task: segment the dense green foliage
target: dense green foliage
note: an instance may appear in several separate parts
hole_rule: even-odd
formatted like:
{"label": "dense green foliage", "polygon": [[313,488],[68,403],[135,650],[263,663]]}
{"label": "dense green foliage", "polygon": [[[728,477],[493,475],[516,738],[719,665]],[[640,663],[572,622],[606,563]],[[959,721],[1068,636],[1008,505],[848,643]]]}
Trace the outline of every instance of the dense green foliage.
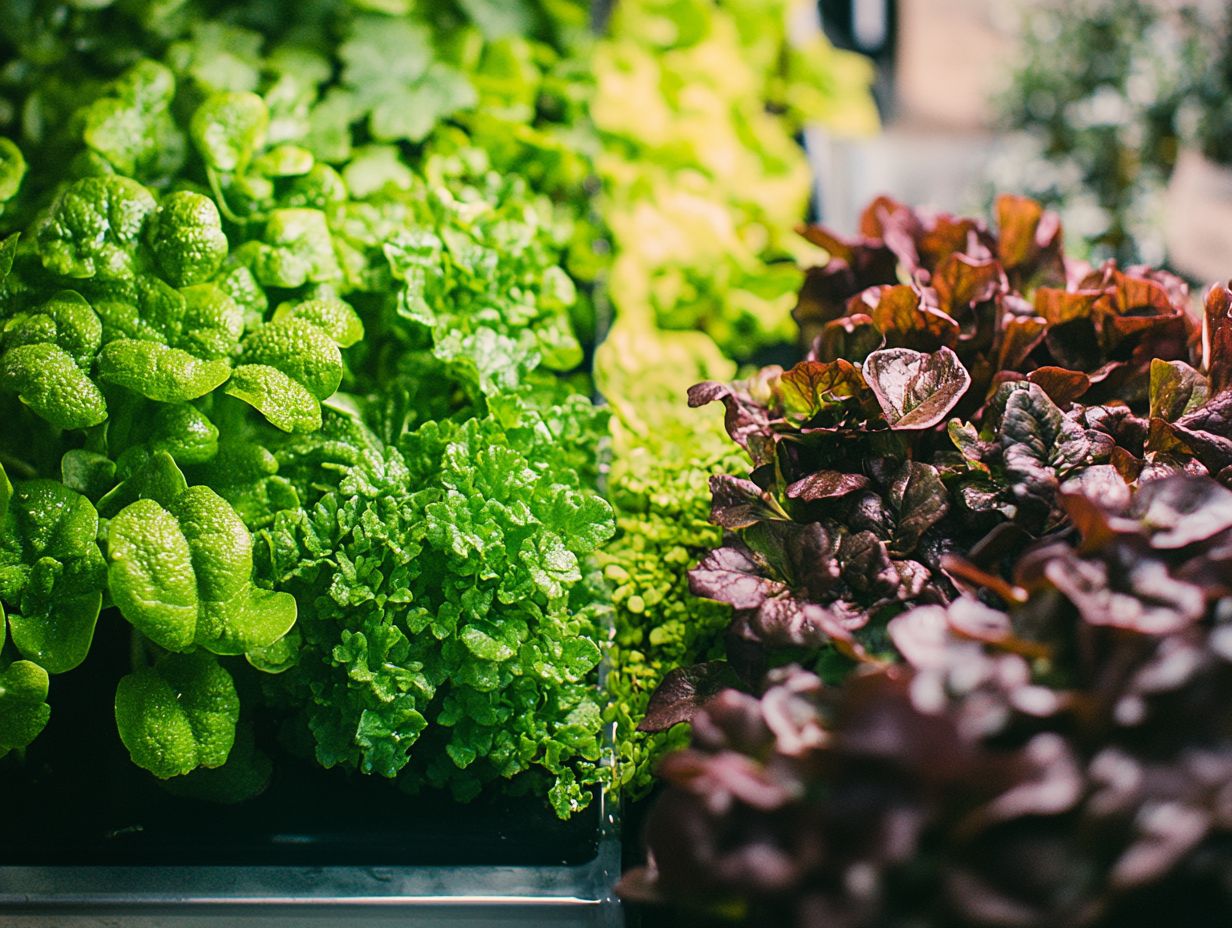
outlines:
{"label": "dense green foliage", "polygon": [[[707,523],[706,477],[734,466],[720,424],[678,412],[688,383],[736,374],[724,350],[742,359],[787,339],[802,247],[787,232],[806,213],[810,174],[794,135],[810,120],[860,130],[875,123],[865,64],[817,40],[793,42],[787,3],[637,0],[621,3],[601,40],[589,36],[589,5],[575,0],[362,0],[238,5],[214,0],[125,0],[51,7],[15,3],[0,25],[0,190],[3,249],[0,455],[14,482],[9,518],[30,521],[48,492],[74,528],[47,539],[32,528],[7,557],[0,597],[9,613],[2,661],[14,712],[1,744],[20,748],[48,721],[47,677],[85,661],[95,623],[123,614],[135,631],[133,675],[116,696],[120,736],[136,760],[162,777],[232,763],[176,781],[211,792],[252,793],[268,775],[269,761],[247,724],[259,712],[280,720],[283,747],[334,765],[473,796],[488,781],[539,770],[520,784],[545,793],[562,817],[581,807],[602,777],[600,728],[617,723],[620,784],[644,790],[657,749],[680,735],[641,736],[632,731],[666,669],[715,654],[729,611],[688,601],[683,569],[720,539]],[[597,333],[590,283],[605,282],[617,321],[597,372],[614,416],[593,408],[585,366]],[[620,538],[598,552],[614,528],[610,508],[597,498],[600,438],[612,435],[607,491],[619,510]],[[614,610],[606,706],[595,684]]]}
{"label": "dense green foliage", "polygon": [[591,313],[574,280],[585,281],[587,141],[570,43],[584,38],[588,11],[579,3],[214,4],[186,2],[13,10],[0,29],[13,62],[0,76],[5,244],[0,252],[0,459],[5,467],[0,596],[7,612],[0,750],[24,747],[55,714],[54,676],[86,661],[95,624],[122,615],[132,625],[134,666],[115,694],[118,733],[136,763],[165,779],[234,760],[244,768],[202,787],[252,793],[268,775],[268,763],[239,722],[240,712],[276,712],[288,746],[320,761],[473,796],[485,782],[540,769],[545,778],[526,781],[564,817],[585,805],[600,774],[600,702],[597,681],[604,602],[590,555],[612,532],[611,508],[597,496],[597,445],[607,421],[591,404],[581,366]]}
{"label": "dense green foliage", "polygon": [[690,414],[680,403],[692,379],[731,378],[739,361],[793,338],[790,312],[801,277],[796,265],[805,248],[789,231],[806,216],[811,176],[795,136],[805,122],[821,122],[836,131],[860,132],[876,124],[865,61],[833,49],[822,37],[793,36],[788,17],[795,3],[637,0],[619,3],[597,55],[594,121],[604,143],[598,165],[604,185],[601,207],[615,252],[607,281],[615,322],[597,357],[596,378],[614,413],[609,495],[617,511],[618,535],[601,557],[614,595],[616,633],[607,685],[613,696],[608,718],[617,723],[618,777],[631,796],[645,792],[664,746],[682,743],[685,731],[649,735],[636,731],[652,691],[672,667],[721,654],[727,608],[690,598],[684,573],[720,535],[709,523],[707,477],[736,465],[738,452],[725,441],[719,418]]}

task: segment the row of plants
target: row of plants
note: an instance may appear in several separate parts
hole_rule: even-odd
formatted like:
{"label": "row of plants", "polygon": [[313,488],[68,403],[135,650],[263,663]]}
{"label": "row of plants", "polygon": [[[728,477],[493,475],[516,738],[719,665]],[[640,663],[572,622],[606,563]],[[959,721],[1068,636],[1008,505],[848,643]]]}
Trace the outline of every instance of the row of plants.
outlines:
{"label": "row of plants", "polygon": [[1058,217],[1027,198],[1002,196],[993,228],[978,219],[921,214],[883,197],[869,206],[854,240],[811,226],[803,234],[829,255],[807,275],[794,310],[808,353],[790,368],[770,364],[741,380],[700,382],[689,391],[690,406],[722,403],[727,433],[745,457],[741,469],[711,477],[711,518],[724,537],[688,574],[693,594],[731,607],[724,658],[674,670],[654,696],[642,726],[657,731],[691,721],[691,743],[661,763],[666,784],[647,825],[648,866],[625,875],[624,897],[692,909],[696,922],[780,925],[1221,925],[1232,915],[1232,731],[1227,558],[1232,531],[1232,391],[1232,289],[1215,284],[1197,321],[1183,280],[1163,271],[1067,258]]}
{"label": "row of plants", "polygon": [[652,785],[654,766],[665,750],[685,743],[686,731],[654,733],[638,730],[651,694],[672,668],[717,656],[730,613],[726,606],[701,602],[689,594],[686,571],[721,535],[708,521],[708,477],[738,465],[718,418],[692,414],[680,400],[698,379],[735,377],[738,364],[793,341],[790,311],[802,275],[798,265],[808,247],[790,233],[808,211],[812,175],[797,138],[805,124],[822,124],[835,132],[856,134],[875,130],[877,118],[869,90],[872,74],[865,60],[833,49],[821,35],[801,35],[789,27],[798,5],[788,1],[693,2],[618,3],[598,51],[593,119],[603,143],[597,166],[603,183],[600,207],[614,253],[604,283],[614,321],[595,359],[596,382],[612,411],[611,463],[605,486],[616,511],[617,533],[598,558],[611,587],[615,632],[609,663],[607,716],[617,733],[617,782],[626,798],[642,797]]}
{"label": "row of plants", "polygon": [[[593,315],[566,265],[584,235],[590,163],[579,128],[586,93],[570,43],[589,39],[586,4],[183,4],[58,6],[57,13],[4,24],[16,55],[7,72],[1,372],[4,541],[0,542],[0,597],[7,613],[0,751],[26,748],[55,717],[56,676],[78,668],[97,677],[98,699],[115,701],[118,735],[135,764],[188,790],[241,799],[263,788],[274,749],[471,798],[489,781],[512,779],[544,796],[562,818],[586,805],[600,776],[601,699],[596,682],[606,598],[591,554],[613,531],[611,509],[597,491],[598,447],[607,427],[582,368]],[[118,669],[88,661],[93,636],[130,633],[132,666]],[[280,745],[253,743],[255,717],[281,719]]]}
{"label": "row of plants", "polygon": [[[619,3],[596,41],[585,3],[369,0],[288,6],[125,2],[21,10],[2,24],[0,186],[0,755],[18,772],[55,724],[57,677],[86,673],[133,762],[180,793],[238,800],[258,794],[286,755],[472,799],[495,782],[542,797],[563,819],[585,807],[600,784],[643,795],[657,766],[665,782],[646,830],[650,860],[621,883],[624,896],[690,908],[698,920],[773,925],[1224,925],[1232,911],[1232,656],[1226,562],[1232,539],[1232,289],[1215,285],[1195,322],[1184,281],[1163,271],[1067,258],[1059,219],[1030,198],[1000,197],[994,225],[875,200],[851,240],[814,225],[790,234],[807,209],[810,175],[794,136],[811,120],[861,131],[874,122],[866,66],[824,44],[794,42],[785,3],[648,0]],[[95,637],[128,638],[123,668],[92,659]],[[604,761],[606,727],[616,729],[616,765]]]}
{"label": "row of plants", "polygon": [[[691,604],[683,569],[718,536],[706,524],[708,473],[736,466],[716,420],[700,426],[676,402],[694,379],[736,374],[723,349],[743,357],[788,338],[798,250],[786,231],[807,209],[809,170],[792,136],[810,119],[864,128],[874,120],[865,65],[816,40],[790,42],[787,4],[625,1],[596,40],[587,4],[565,0],[241,4],[188,0],[24,8],[0,26],[8,64],[0,74],[0,403],[2,656],[0,752],[17,772],[45,727],[74,723],[55,713],[58,675],[88,675],[100,701],[115,700],[118,737],[133,761],[179,793],[237,801],[260,793],[285,755],[473,798],[494,780],[543,796],[562,819],[583,808],[614,773],[602,758],[605,726],[617,726],[616,786],[642,793],[668,737],[635,732],[650,694],[669,668],[713,656],[728,610]],[[589,361],[598,332],[593,283],[601,278],[617,321],[601,353],[597,375],[612,412],[594,403]],[[94,636],[128,636],[129,667],[90,659]],[[601,447],[610,440],[612,466],[600,497]],[[597,671],[614,622],[605,695]]]}

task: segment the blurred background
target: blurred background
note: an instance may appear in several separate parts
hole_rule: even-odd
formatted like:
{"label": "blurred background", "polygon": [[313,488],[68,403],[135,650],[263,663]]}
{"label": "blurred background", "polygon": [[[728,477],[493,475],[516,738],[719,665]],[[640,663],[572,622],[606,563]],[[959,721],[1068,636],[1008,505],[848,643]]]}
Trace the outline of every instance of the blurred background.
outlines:
{"label": "blurred background", "polygon": [[855,231],[860,205],[879,193],[952,212],[984,210],[995,190],[1021,192],[1043,199],[1062,213],[1070,252],[1096,261],[1105,257],[1167,265],[1194,279],[1226,278],[1232,270],[1232,68],[1229,57],[1229,4],[1220,0],[820,0],[820,24],[835,45],[868,55],[877,64],[876,98],[885,129],[877,136],[850,140],[811,130],[807,142],[819,181],[818,208],[825,222],[840,231]]}

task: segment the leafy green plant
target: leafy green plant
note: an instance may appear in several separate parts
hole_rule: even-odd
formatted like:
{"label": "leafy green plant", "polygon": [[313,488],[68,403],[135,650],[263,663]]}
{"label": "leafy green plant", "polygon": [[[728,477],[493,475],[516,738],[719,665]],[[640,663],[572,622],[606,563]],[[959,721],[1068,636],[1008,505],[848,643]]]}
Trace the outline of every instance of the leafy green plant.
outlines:
{"label": "leafy green plant", "polygon": [[803,219],[811,190],[810,171],[795,136],[809,120],[852,135],[874,130],[878,120],[868,87],[872,76],[869,64],[858,56],[834,50],[822,37],[797,43],[789,33],[790,3],[637,0],[617,5],[595,64],[598,90],[591,112],[605,145],[597,165],[606,185],[603,215],[617,246],[609,284],[618,314],[644,317],[669,330],[703,330],[729,355],[745,361],[757,349],[791,340],[789,310],[798,282],[796,242],[783,232]]}
{"label": "leafy green plant", "polygon": [[[563,818],[586,805],[602,776],[598,677],[605,600],[592,555],[612,531],[610,507],[597,495],[598,446],[607,418],[590,403],[580,330],[592,325],[586,295],[562,264],[585,249],[587,138],[563,61],[585,32],[583,4],[309,4],[286,32],[290,7],[187,2],[144,22],[142,4],[93,4],[44,29],[37,10],[19,11],[0,31],[25,65],[3,75],[3,167],[0,263],[0,454],[5,470],[0,578],[4,620],[1,751],[26,747],[55,711],[55,675],[80,665],[101,680],[122,676],[90,662],[95,623],[128,621],[133,664],[114,693],[118,735],[136,763],[185,792],[235,800],[264,787],[273,746],[253,733],[280,727],[288,751],[468,798],[496,779],[541,793]],[[93,32],[114,25],[126,48],[96,42]],[[542,156],[532,188],[517,171]]]}
{"label": "leafy green plant", "polygon": [[790,3],[631,0],[618,4],[597,52],[594,120],[604,145],[596,164],[604,183],[600,212],[610,231],[614,259],[605,283],[616,321],[596,357],[596,380],[614,412],[608,494],[617,511],[617,536],[600,557],[614,597],[616,636],[606,685],[613,696],[607,719],[616,723],[619,783],[634,798],[649,789],[653,764],[667,746],[683,743],[684,731],[651,734],[635,731],[651,693],[672,667],[721,655],[728,610],[722,605],[699,605],[689,597],[683,570],[720,537],[707,522],[706,477],[730,468],[739,452],[725,443],[719,422],[691,416],[679,403],[690,383],[700,378],[731,378],[736,368],[727,355],[743,360],[792,338],[789,310],[799,283],[795,242],[783,233],[806,215],[811,177],[795,135],[806,122],[820,122],[837,131],[859,132],[876,124],[866,62],[831,48],[822,37],[799,42],[788,34]]}

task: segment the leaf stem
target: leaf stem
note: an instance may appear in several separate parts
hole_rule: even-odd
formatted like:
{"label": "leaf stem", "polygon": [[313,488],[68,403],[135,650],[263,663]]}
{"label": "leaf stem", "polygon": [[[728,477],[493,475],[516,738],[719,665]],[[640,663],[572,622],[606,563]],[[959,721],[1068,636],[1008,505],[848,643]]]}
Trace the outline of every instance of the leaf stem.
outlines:
{"label": "leaf stem", "polygon": [[0,464],[3,464],[6,470],[11,470],[18,476],[28,479],[32,479],[38,477],[38,472],[36,468],[24,460],[16,457],[4,451],[0,451]]}

